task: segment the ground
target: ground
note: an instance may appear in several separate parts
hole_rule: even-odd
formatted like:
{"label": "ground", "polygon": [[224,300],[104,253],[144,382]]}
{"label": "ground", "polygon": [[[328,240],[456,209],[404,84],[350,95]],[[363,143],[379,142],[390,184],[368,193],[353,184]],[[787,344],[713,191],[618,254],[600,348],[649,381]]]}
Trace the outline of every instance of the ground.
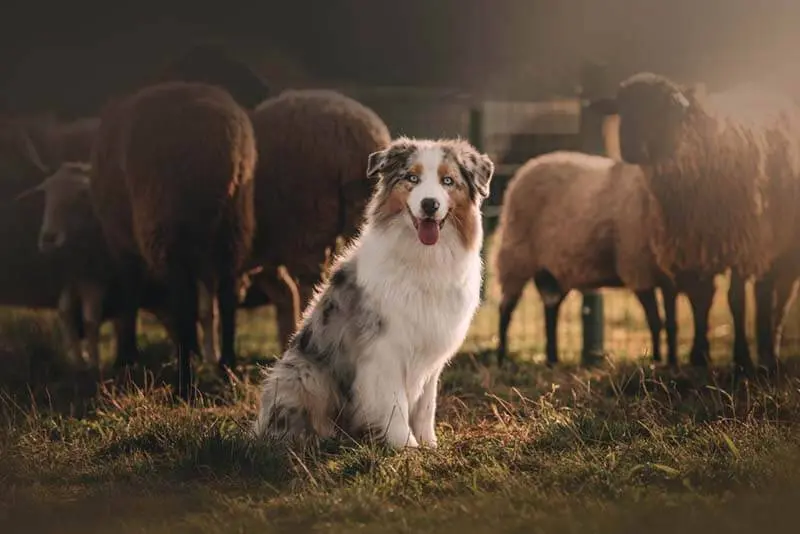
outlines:
{"label": "ground", "polygon": [[[571,358],[554,370],[540,364],[541,340],[524,338],[527,325],[516,326],[517,371],[501,370],[479,350],[491,347],[492,310],[490,305],[478,317],[469,341],[443,377],[438,414],[439,449],[391,452],[376,444],[330,443],[285,455],[251,441],[247,434],[255,413],[259,364],[268,363],[275,351],[272,310],[241,314],[239,350],[245,360],[240,379],[226,388],[206,369],[201,369],[202,404],[194,409],[174,403],[160,384],[174,372],[162,331],[149,320],[143,321],[141,343],[150,370],[134,369],[130,380],[112,376],[98,386],[93,377],[63,362],[52,314],[5,310],[0,317],[0,532],[116,532],[210,532],[422,532],[600,532],[750,532],[760,528],[775,532],[795,532],[800,511],[800,361],[786,354],[782,377],[771,383],[734,383],[725,366],[729,345],[715,341],[716,366],[708,372],[684,368],[677,372],[651,365],[645,354],[619,350],[594,369],[579,368]],[[638,309],[618,312],[626,296],[616,293],[605,301],[610,328],[627,328],[629,339],[646,339]],[[566,347],[580,346],[575,314],[565,311]],[[533,300],[523,305],[533,311],[539,308]]]}

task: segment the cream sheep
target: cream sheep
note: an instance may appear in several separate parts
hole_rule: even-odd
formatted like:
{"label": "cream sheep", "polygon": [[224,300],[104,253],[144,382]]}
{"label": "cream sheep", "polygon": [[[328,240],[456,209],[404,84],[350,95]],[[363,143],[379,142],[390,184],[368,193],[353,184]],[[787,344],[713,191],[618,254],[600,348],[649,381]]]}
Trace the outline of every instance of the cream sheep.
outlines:
{"label": "cream sheep", "polygon": [[[516,172],[505,190],[493,258],[494,266],[501,290],[498,359],[501,364],[507,353],[507,334],[512,314],[528,281],[533,280],[544,303],[547,363],[554,364],[558,358],[556,335],[559,305],[571,290],[585,290],[606,287],[625,287],[634,291],[644,309],[652,339],[654,360],[661,361],[660,334],[662,326],[655,290],[661,288],[665,305],[665,324],[668,342],[668,363],[677,365],[676,285],[657,265],[650,248],[651,232],[648,214],[654,205],[640,168],[604,157],[575,152],[557,151],[531,159]],[[684,277],[679,284],[701,286],[713,294],[713,280],[700,281]],[[693,344],[701,346],[707,343],[702,320]]]}

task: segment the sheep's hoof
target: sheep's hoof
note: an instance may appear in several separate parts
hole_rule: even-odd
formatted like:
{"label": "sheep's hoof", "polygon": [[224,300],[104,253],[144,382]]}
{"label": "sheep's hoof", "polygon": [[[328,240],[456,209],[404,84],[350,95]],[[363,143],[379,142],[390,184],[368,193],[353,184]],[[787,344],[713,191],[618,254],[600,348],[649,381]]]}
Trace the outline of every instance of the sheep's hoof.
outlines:
{"label": "sheep's hoof", "polygon": [[707,352],[703,351],[693,351],[690,355],[690,363],[693,367],[702,368],[708,368],[709,362]]}

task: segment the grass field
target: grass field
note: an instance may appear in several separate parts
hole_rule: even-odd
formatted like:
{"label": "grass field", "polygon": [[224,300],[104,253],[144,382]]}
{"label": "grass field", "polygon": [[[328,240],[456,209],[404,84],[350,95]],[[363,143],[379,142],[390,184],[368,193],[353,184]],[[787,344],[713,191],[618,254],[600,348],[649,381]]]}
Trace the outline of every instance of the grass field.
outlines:
{"label": "grass field", "polygon": [[[2,312],[0,327],[0,533],[32,532],[147,532],[376,532],[608,532],[796,532],[800,508],[800,360],[787,358],[784,374],[776,384],[734,384],[722,366],[706,374],[687,369],[678,372],[642,365],[642,347],[648,343],[642,315],[635,302],[622,292],[609,293],[606,302],[606,337],[613,354],[598,368],[581,369],[570,356],[580,349],[579,297],[573,297],[562,312],[563,367],[550,370],[541,365],[541,312],[532,289],[525,298],[512,332],[520,368],[514,373],[488,365],[474,353],[491,346],[496,316],[491,285],[488,306],[481,311],[463,350],[443,377],[438,416],[439,449],[392,453],[375,444],[325,443],[318,448],[283,457],[248,439],[247,432],[255,413],[257,366],[275,352],[272,310],[241,314],[239,349],[246,363],[241,381],[225,388],[201,367],[202,405],[192,409],[172,403],[158,384],[173,373],[163,332],[148,320],[143,321],[141,345],[150,371],[135,369],[129,382],[114,376],[102,383],[62,361],[52,315],[18,311]],[[715,356],[724,361],[729,350],[724,298],[719,298],[713,313]],[[682,328],[681,340],[691,340],[691,326]],[[684,305],[681,309],[682,324],[691,319]]]}

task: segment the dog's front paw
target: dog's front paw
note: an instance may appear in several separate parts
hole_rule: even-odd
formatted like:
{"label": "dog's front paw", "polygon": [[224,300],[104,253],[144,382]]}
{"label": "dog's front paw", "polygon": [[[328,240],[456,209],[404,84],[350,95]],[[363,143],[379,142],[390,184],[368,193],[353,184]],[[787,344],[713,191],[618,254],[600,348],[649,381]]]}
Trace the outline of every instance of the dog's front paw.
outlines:
{"label": "dog's front paw", "polygon": [[392,429],[386,434],[385,441],[388,446],[394,449],[413,448],[419,447],[419,443],[410,429],[406,427],[406,429]]}
{"label": "dog's front paw", "polygon": [[430,431],[428,432],[423,432],[418,435],[419,443],[423,447],[434,448],[434,449],[438,447],[438,441],[436,435],[434,431]]}

